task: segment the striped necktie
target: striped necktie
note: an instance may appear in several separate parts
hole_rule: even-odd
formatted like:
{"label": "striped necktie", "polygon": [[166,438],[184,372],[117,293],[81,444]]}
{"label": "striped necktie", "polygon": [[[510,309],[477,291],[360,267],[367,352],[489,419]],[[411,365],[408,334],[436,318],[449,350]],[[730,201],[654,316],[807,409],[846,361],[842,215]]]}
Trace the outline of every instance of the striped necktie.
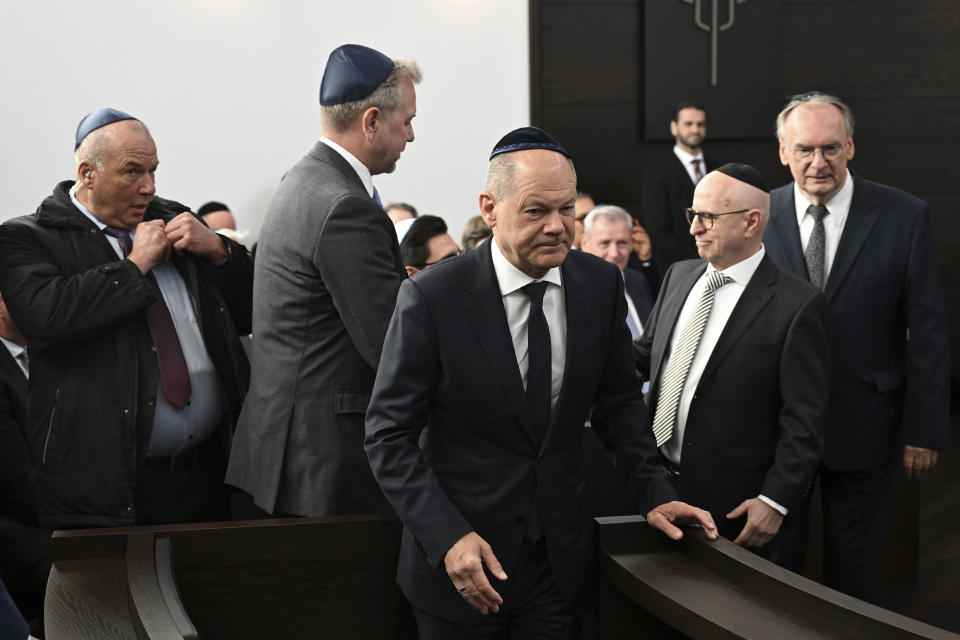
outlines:
{"label": "striped necktie", "polygon": [[687,377],[715,298],[715,291],[733,279],[719,271],[714,271],[708,275],[706,284],[694,309],[682,329],[675,348],[669,359],[663,377],[653,424],[653,431],[658,447],[667,442],[672,435],[675,427],[679,402]]}

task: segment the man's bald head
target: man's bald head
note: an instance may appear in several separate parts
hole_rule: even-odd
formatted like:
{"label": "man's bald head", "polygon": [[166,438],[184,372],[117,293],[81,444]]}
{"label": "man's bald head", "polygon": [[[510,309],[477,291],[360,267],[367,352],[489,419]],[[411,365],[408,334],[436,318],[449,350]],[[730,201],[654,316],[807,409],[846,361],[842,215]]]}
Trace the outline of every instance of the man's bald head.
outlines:
{"label": "man's bald head", "polygon": [[104,157],[115,147],[118,136],[131,131],[139,131],[149,136],[149,130],[144,123],[135,119],[128,119],[115,122],[92,131],[85,137],[75,151],[75,164],[79,168],[82,163],[86,162],[99,170],[103,170]]}
{"label": "man's bald head", "polygon": [[699,255],[720,271],[750,257],[760,249],[765,228],[769,218],[770,195],[763,189],[718,170],[707,174],[698,184],[695,190],[692,210],[698,215],[692,216],[690,232],[695,238]]}

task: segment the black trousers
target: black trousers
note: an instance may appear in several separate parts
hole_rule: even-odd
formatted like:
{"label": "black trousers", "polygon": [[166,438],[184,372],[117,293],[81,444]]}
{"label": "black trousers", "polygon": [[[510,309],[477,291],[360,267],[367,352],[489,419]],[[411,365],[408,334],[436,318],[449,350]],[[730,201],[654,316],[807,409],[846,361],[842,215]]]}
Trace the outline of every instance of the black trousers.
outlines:
{"label": "black trousers", "polygon": [[894,476],[898,468],[896,462],[869,470],[837,472],[822,468],[820,477],[824,524],[824,582],[828,586],[869,602],[878,603],[882,578],[885,525]]}
{"label": "black trousers", "polygon": [[414,608],[420,640],[490,639],[531,640],[576,640],[580,638],[580,617],[568,604],[557,586],[548,560],[546,546],[542,540],[535,543],[524,542],[515,568],[505,581],[491,580],[492,585],[505,601],[498,612],[489,614],[477,624],[470,626],[454,623]]}
{"label": "black trousers", "polygon": [[179,456],[145,460],[138,470],[136,498],[136,524],[143,525],[225,521],[230,517],[229,493],[224,481],[227,459],[225,452],[215,436],[211,436],[191,451]]}

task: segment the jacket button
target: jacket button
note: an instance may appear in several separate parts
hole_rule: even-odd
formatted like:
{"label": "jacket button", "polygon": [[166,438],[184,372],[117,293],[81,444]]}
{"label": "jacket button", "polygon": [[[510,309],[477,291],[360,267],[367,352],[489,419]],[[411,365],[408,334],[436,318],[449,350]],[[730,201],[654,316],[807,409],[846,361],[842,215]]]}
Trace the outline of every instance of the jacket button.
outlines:
{"label": "jacket button", "polygon": [[155,397],[148,397],[147,401],[147,405],[151,407],[155,405],[156,401]]}
{"label": "jacket button", "polygon": [[123,414],[129,414],[130,412],[131,411],[127,408],[124,408],[122,411]]}
{"label": "jacket button", "polygon": [[119,286],[119,282],[115,280],[112,284],[116,287],[117,286]]}

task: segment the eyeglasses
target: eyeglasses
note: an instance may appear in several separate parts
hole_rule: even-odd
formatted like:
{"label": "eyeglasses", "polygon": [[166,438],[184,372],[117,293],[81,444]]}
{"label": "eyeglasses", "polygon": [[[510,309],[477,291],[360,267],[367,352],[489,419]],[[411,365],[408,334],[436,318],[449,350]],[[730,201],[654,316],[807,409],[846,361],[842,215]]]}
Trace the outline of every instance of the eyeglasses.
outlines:
{"label": "eyeglasses", "polygon": [[700,224],[706,229],[712,229],[717,219],[721,216],[745,213],[751,210],[750,208],[735,211],[719,213],[701,212],[696,211],[687,207],[684,211],[688,224],[692,224],[694,217],[698,219]]}
{"label": "eyeglasses", "polygon": [[806,161],[811,160],[817,151],[819,150],[822,156],[826,160],[835,160],[840,156],[845,147],[844,143],[831,143],[818,148],[802,145],[798,145],[790,152],[796,161]]}

